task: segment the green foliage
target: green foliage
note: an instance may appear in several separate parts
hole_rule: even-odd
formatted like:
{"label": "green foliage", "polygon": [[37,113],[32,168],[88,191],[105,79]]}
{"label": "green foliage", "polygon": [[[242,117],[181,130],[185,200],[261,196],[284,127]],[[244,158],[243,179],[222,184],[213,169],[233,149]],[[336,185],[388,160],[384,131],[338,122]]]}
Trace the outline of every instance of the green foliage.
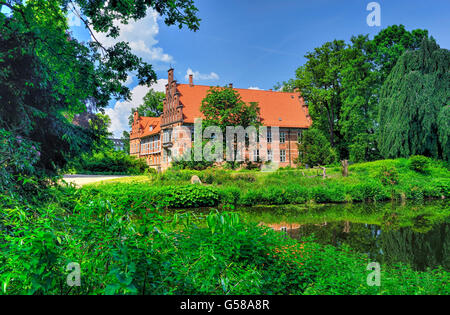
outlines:
{"label": "green foliage", "polygon": [[41,154],[39,147],[37,144],[30,141],[3,129],[0,129],[0,188],[3,194],[7,195],[12,194],[24,194],[29,192],[33,186],[38,186],[43,183],[46,179],[43,175],[39,181],[36,177],[41,172],[36,168],[36,165],[40,158]]}
{"label": "green foliage", "polygon": [[339,95],[339,88],[336,84],[339,80],[340,73],[344,64],[344,53],[346,45],[344,41],[336,40],[332,42],[328,42],[306,55],[307,61],[305,65],[299,68],[296,73],[296,79],[293,83],[294,87],[300,89],[304,98],[309,107],[309,111],[313,120],[315,127],[322,131],[322,133],[328,135],[328,139],[333,147],[339,142],[340,134],[336,122],[340,120],[341,108],[342,104]]}
{"label": "green foliage", "polygon": [[[93,35],[93,30],[103,33],[112,38],[117,38],[120,34],[120,30],[114,22],[118,20],[125,24],[130,21],[144,18],[150,7],[159,13],[167,25],[187,26],[191,30],[198,30],[200,20],[196,17],[197,11],[191,0],[162,1],[164,0],[148,1],[141,0],[128,2],[109,1],[70,1],[64,0],[50,1],[38,0],[22,1],[0,2],[0,127],[39,145],[42,155],[36,165],[40,170],[53,174],[65,166],[67,162],[85,152],[89,152],[101,136],[94,130],[85,130],[71,124],[72,118],[79,113],[100,111],[107,106],[113,98],[131,100],[130,89],[123,85],[130,73],[136,74],[140,85],[149,85],[156,81],[156,74],[150,65],[131,53],[131,49],[128,43],[120,42],[111,47],[105,47],[92,36],[90,42],[81,42],[71,37],[66,15],[70,9],[69,5],[77,5],[82,23]],[[7,13],[3,10],[4,6],[8,7]]]}
{"label": "green foliage", "polygon": [[237,126],[241,126],[245,128],[249,126],[260,126],[259,119],[260,110],[257,103],[246,104],[236,90],[228,87],[222,88],[216,87],[212,87],[208,92],[202,103],[200,110],[204,114],[205,118],[204,127],[213,126],[217,126],[221,128],[224,135],[226,132],[226,127]]}
{"label": "green foliage", "polygon": [[126,209],[145,208],[151,208],[153,205],[158,204],[171,208],[188,208],[211,207],[218,205],[219,201],[219,194],[216,188],[212,187],[196,185],[170,186],[159,186],[131,185],[125,185],[118,183],[101,187],[93,186],[84,187],[81,192],[83,201],[86,202],[94,196],[99,196],[108,200],[115,206]]}
{"label": "green foliage", "polygon": [[378,147],[377,149],[376,135],[370,134],[361,133],[354,138],[353,143],[349,145],[349,152],[350,160],[355,163],[367,161],[374,161],[380,158]]}
{"label": "green foliage", "polygon": [[326,165],[331,164],[335,162],[337,157],[335,151],[331,148],[330,144],[324,135],[319,130],[315,129],[311,129],[304,132],[303,135],[302,141],[299,145],[299,159],[302,164],[306,164],[310,166],[322,165]]}
{"label": "green foliage", "polygon": [[410,32],[406,30],[403,25],[392,25],[380,31],[380,33],[375,36],[372,42],[373,50],[371,54],[375,64],[379,67],[380,82],[384,82],[396,64],[399,58],[408,50],[415,50],[419,48],[423,40],[428,38],[428,30],[417,29]]}
{"label": "green foliage", "polygon": [[[296,70],[296,78],[283,83],[281,87],[286,91],[300,90],[308,106],[315,128],[320,130],[328,139],[331,145],[336,151],[340,159],[346,159],[350,156],[351,161],[371,161],[379,158],[376,140],[373,135],[378,131],[379,96],[381,87],[393,67],[404,52],[417,49],[423,39],[428,38],[428,31],[419,29],[408,32],[403,25],[395,26],[385,28],[371,40],[366,35],[353,36],[348,44],[341,40],[335,40],[324,44],[305,56],[307,62]],[[443,138],[448,139],[447,130]]]}
{"label": "green foliage", "polygon": [[[449,197],[450,181],[449,171],[442,162],[430,160],[427,174],[419,173],[410,169],[411,160],[404,159],[386,160],[367,163],[354,164],[349,167],[350,177],[342,177],[340,168],[327,168],[327,179],[322,179],[322,170],[310,169],[300,169],[280,170],[271,173],[244,171],[233,172],[228,170],[212,168],[204,171],[181,170],[170,170],[152,177],[150,181],[146,178],[134,178],[121,180],[115,183],[100,185],[102,190],[117,189],[128,195],[145,196],[147,190],[146,186],[150,185],[157,191],[162,190],[161,197],[178,186],[183,187],[189,185],[191,178],[195,175],[199,177],[203,184],[214,189],[217,194],[214,198],[218,204],[240,206],[303,204],[311,201],[317,203],[338,203],[416,199],[419,195],[423,199]],[[411,194],[412,189],[418,194]],[[198,202],[203,204],[202,199]]]}
{"label": "green foliage", "polygon": [[136,175],[143,174],[148,168],[145,162],[141,159],[130,156],[126,153],[121,151],[107,151],[95,153],[90,155],[84,154],[78,159],[70,163],[68,167],[69,171],[73,173],[83,174],[126,175]]}
{"label": "green foliage", "polygon": [[417,172],[425,174],[429,172],[429,171],[428,167],[430,163],[428,158],[424,156],[414,156],[410,158],[410,169],[411,169]]}
{"label": "green foliage", "polygon": [[399,175],[397,170],[394,166],[389,168],[384,166],[381,168],[380,175],[380,179],[383,185],[387,186],[387,185],[391,186],[396,185],[399,183]]}
{"label": "green foliage", "polygon": [[401,57],[386,80],[381,91],[379,111],[380,131],[378,140],[381,153],[386,157],[407,157],[413,155],[423,155],[439,159],[449,160],[450,156],[444,155],[448,150],[443,148],[449,132],[448,123],[438,124],[447,111],[448,103],[448,96],[450,92],[450,52],[446,49],[441,49],[434,40],[424,40],[420,49],[407,52]]}
{"label": "green foliage", "polygon": [[129,132],[125,131],[124,130],[122,136],[121,140],[122,140],[124,145],[124,149],[125,153],[130,154],[130,136]]}
{"label": "green foliage", "polygon": [[[125,204],[111,203],[109,199],[97,196],[66,209],[71,215],[61,211],[61,204],[47,204],[37,208],[33,214],[25,211],[24,206],[11,203],[0,210],[0,228],[4,233],[0,234],[0,294],[56,294],[63,295],[94,294],[116,295],[221,294],[237,295],[294,294],[449,294],[449,273],[441,269],[424,272],[413,271],[409,266],[399,264],[394,267],[382,266],[382,287],[369,287],[366,281],[368,274],[367,267],[369,260],[366,255],[356,253],[346,246],[340,249],[330,246],[323,246],[309,239],[298,242],[272,230],[246,222],[235,213],[213,211],[205,217],[199,217],[189,213],[165,217],[160,210],[140,204],[132,208]],[[65,268],[72,262],[79,263],[81,268],[81,287],[69,287],[66,282],[69,273]],[[71,199],[76,198],[72,191]]]}

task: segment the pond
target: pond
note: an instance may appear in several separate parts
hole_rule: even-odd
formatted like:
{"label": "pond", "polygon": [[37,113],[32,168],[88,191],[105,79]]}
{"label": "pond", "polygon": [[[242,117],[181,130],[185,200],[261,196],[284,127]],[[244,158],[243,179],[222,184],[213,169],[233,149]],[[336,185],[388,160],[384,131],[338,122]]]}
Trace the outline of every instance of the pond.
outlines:
{"label": "pond", "polygon": [[[319,243],[332,245],[338,247],[347,245],[356,251],[367,254],[373,261],[390,265],[400,262],[408,264],[416,270],[424,270],[441,266],[450,272],[450,204],[448,200],[440,200],[415,203],[387,203],[355,204],[287,206],[261,206],[249,208],[240,208],[236,211],[248,221],[270,227],[300,241],[312,237]],[[198,210],[204,212],[208,210]]]}

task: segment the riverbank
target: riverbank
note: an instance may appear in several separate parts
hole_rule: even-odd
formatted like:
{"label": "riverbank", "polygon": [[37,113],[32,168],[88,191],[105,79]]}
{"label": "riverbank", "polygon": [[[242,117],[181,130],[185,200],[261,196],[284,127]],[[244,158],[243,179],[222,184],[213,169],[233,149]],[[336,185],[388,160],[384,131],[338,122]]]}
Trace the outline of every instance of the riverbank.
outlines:
{"label": "riverbank", "polygon": [[[249,220],[235,212],[212,212],[199,218],[197,212],[170,214],[161,209],[135,203],[130,207],[120,199],[106,199],[96,196],[82,202],[79,189],[70,188],[61,190],[54,187],[53,198],[38,205],[25,205],[4,200],[0,209],[0,274],[1,294],[225,294],[235,295],[250,294],[436,294],[450,294],[450,273],[441,268],[424,271],[416,271],[407,264],[381,265],[381,286],[373,286],[367,280],[371,271],[366,270],[372,261],[371,257],[347,245],[339,247],[321,244],[310,237],[302,237],[300,241],[289,238],[283,234]],[[66,284],[68,262],[76,262],[83,270],[83,286],[70,288]]]}
{"label": "riverbank", "polygon": [[[339,167],[327,168],[327,178],[322,178],[322,173],[315,170],[296,169],[280,170],[270,173],[251,171],[236,172],[218,169],[212,169],[204,171],[170,170],[162,174],[125,178],[102,184],[87,185],[83,189],[83,194],[88,198],[93,195],[119,199],[131,206],[135,203],[152,205],[159,202],[169,208],[209,207],[221,205],[241,206],[268,205],[345,203],[374,202],[393,200],[401,201],[410,200],[443,199],[450,197],[450,172],[444,162],[428,160],[425,166],[418,168],[411,159],[396,159],[350,165],[348,177],[343,177]],[[198,176],[204,185],[191,185],[190,181],[193,176]]]}
{"label": "riverbank", "polygon": [[[287,202],[299,195],[302,201],[292,212],[311,222],[339,222],[343,218],[353,222],[359,220],[363,225],[381,222],[395,230],[408,221],[417,221],[416,227],[428,228],[427,222],[448,215],[448,200],[442,200],[434,206],[421,209],[419,204],[430,196],[448,196],[448,170],[434,161],[424,174],[410,168],[409,160],[394,160],[352,166],[349,177],[340,177],[338,168],[329,170],[329,178],[312,177],[314,170],[282,170],[274,173],[236,172],[221,170],[210,170],[198,173],[206,184],[190,185],[187,179],[193,174],[187,171],[170,171],[160,175],[112,180],[111,182],[87,185],[82,188],[53,186],[35,194],[32,201],[16,200],[6,195],[0,197],[0,294],[277,294],[450,294],[450,273],[440,266],[419,272],[407,263],[384,264],[381,260],[381,286],[372,286],[367,280],[370,273],[367,268],[373,261],[372,257],[353,244],[359,243],[329,245],[309,236],[293,239],[260,223],[287,222],[290,210],[285,206],[270,205],[264,215],[242,209],[246,197],[260,191],[269,203]],[[382,208],[379,198],[367,199],[376,201],[356,203],[353,198],[359,194],[371,195],[371,190],[358,189],[365,185],[376,185],[389,198],[399,196],[400,205],[408,188],[415,187],[417,206],[401,210],[384,203]],[[83,269],[83,287],[69,288],[66,284],[68,262],[76,262]],[[332,209],[333,205],[322,204],[317,196],[328,196],[340,190],[344,197],[339,206],[346,209]],[[215,207],[222,203],[221,212],[209,209],[206,213],[194,209],[198,207]],[[352,232],[352,225],[344,223],[343,229]],[[276,217],[281,214],[277,220],[264,220],[263,216]],[[385,169],[389,171],[387,177],[395,182],[386,182]],[[393,166],[398,176],[391,177]],[[372,210],[363,205],[376,205]],[[188,211],[169,210],[177,207]],[[234,202],[229,202],[231,194]],[[298,220],[291,218],[292,224]]]}

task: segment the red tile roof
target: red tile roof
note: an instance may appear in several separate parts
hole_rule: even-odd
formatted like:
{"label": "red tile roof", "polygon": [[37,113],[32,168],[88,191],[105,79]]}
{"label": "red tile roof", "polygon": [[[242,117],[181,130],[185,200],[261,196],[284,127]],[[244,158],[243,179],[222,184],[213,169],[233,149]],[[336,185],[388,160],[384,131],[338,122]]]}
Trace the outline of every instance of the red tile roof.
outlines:
{"label": "red tile roof", "polygon": [[[300,93],[287,93],[283,92],[259,90],[241,89],[235,89],[246,103],[254,102],[258,102],[260,108],[261,122],[266,126],[275,126],[289,128],[308,128],[312,125],[312,121],[309,115],[308,110]],[[202,101],[206,96],[208,90],[212,87],[199,85],[190,86],[189,84],[178,84],[177,88],[180,93],[180,101],[183,105],[184,123],[194,123],[195,118],[204,118],[203,114],[199,111]]]}
{"label": "red tile roof", "polygon": [[[130,135],[130,139],[142,138],[154,135],[159,134],[161,130],[161,117],[139,117],[138,120],[138,126],[136,126],[133,130]],[[151,128],[149,127],[154,127],[150,130]]]}

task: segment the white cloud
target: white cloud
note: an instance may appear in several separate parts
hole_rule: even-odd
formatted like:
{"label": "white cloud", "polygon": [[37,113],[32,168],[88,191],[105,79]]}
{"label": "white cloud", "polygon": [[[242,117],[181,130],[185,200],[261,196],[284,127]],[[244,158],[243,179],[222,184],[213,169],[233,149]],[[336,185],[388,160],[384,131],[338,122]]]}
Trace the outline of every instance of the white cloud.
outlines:
{"label": "white cloud", "polygon": [[132,109],[137,107],[143,104],[143,99],[150,89],[161,92],[165,92],[165,86],[168,82],[167,79],[159,79],[155,84],[150,87],[144,86],[136,86],[132,91],[132,97],[131,101],[126,101],[124,102],[120,101],[115,104],[113,108],[109,108],[105,109],[105,113],[111,118],[111,126],[109,131],[112,132],[115,138],[121,138],[122,134],[125,130],[129,131],[128,119]]}
{"label": "white cloud", "polygon": [[194,78],[194,80],[206,81],[207,80],[219,80],[219,78],[220,78],[218,74],[214,72],[212,72],[209,74],[203,74],[198,71],[195,71],[195,72],[190,68],[188,68],[188,69],[185,76],[185,80],[187,81],[189,80],[189,76],[192,74]]}
{"label": "white cloud", "polygon": [[127,79],[124,83],[125,86],[127,86],[131,85],[134,81],[134,77],[130,75],[126,77],[128,78]]}
{"label": "white cloud", "polygon": [[111,47],[118,42],[128,42],[131,48],[133,53],[140,57],[147,62],[158,62],[169,63],[173,62],[173,57],[163,51],[162,47],[157,47],[158,41],[156,38],[159,32],[159,27],[158,22],[159,16],[157,12],[148,8],[146,17],[136,21],[131,21],[127,24],[123,24],[116,20],[113,25],[120,27],[120,36],[117,38],[107,37],[105,33],[98,33],[94,31],[94,34],[97,40],[102,43],[106,47]]}
{"label": "white cloud", "polygon": [[263,90],[258,87],[250,87],[247,89],[254,90]]}

